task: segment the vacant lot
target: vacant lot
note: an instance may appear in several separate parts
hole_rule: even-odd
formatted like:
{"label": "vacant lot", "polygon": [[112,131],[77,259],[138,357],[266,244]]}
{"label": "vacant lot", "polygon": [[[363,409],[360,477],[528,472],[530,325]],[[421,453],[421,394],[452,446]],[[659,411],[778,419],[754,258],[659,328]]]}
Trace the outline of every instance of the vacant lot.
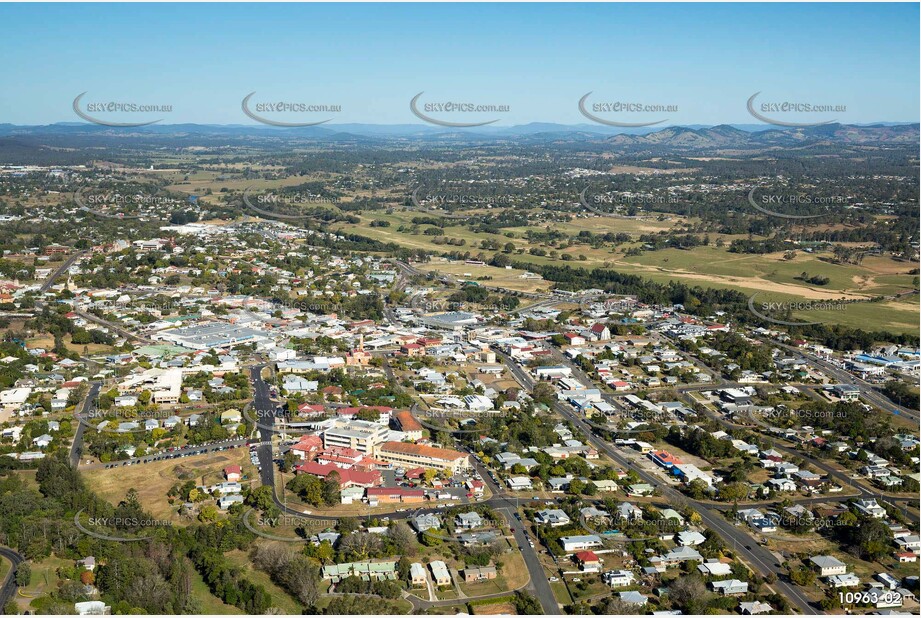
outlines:
{"label": "vacant lot", "polygon": [[472,606],[472,613],[475,615],[516,615],[515,604],[510,602],[481,605]]}
{"label": "vacant lot", "polygon": [[128,490],[134,488],[138,493],[138,498],[144,509],[157,519],[179,522],[178,506],[169,504],[166,494],[174,484],[193,480],[199,485],[210,485],[223,481],[223,468],[228,465],[238,464],[244,467],[244,483],[255,476],[246,474],[247,467],[252,468],[245,447],[230,450],[178,459],[108,469],[100,468],[83,471],[89,487],[101,497],[114,504],[124,499]]}
{"label": "vacant lot", "polygon": [[457,279],[478,281],[481,277],[490,277],[486,280],[482,280],[483,285],[491,287],[499,287],[517,291],[528,292],[548,289],[551,284],[542,278],[523,278],[522,275],[527,271],[489,266],[473,265],[436,259],[427,264],[421,264],[416,266],[419,270],[435,272],[449,275]]}

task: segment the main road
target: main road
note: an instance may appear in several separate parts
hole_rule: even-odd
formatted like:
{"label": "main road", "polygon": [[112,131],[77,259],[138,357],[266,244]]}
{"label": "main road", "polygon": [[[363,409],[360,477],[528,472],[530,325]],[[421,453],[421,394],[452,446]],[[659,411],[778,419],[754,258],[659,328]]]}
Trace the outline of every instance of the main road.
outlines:
{"label": "main road", "polygon": [[2,613],[4,608],[8,602],[12,600],[18,587],[15,578],[16,571],[19,565],[25,561],[24,557],[14,550],[4,547],[0,547],[0,555],[10,561],[12,566],[0,589],[0,613]]}
{"label": "main road", "polygon": [[[290,515],[304,519],[330,519],[330,516],[307,514],[290,507],[278,498],[275,486],[272,439],[274,434],[275,412],[279,405],[272,400],[269,387],[261,377],[261,372],[265,365],[257,365],[250,369],[254,393],[253,411],[261,441],[256,450],[260,466],[260,479],[263,485],[272,487],[273,502],[277,508]],[[514,515],[517,511],[517,502],[502,494],[501,490],[491,480],[488,474],[480,474],[493,493],[493,497],[479,504],[486,504],[501,512],[507,517],[519,550],[522,554],[530,576],[530,585],[546,614],[555,615],[561,612],[535,549],[531,547],[522,525],[516,523]],[[389,517],[393,519],[406,519],[415,513],[394,511],[387,513],[376,513],[375,517]]]}
{"label": "main road", "polygon": [[[78,422],[72,443],[70,454],[70,462],[73,467],[77,467],[82,456],[83,450],[83,436],[85,428],[85,423],[83,422]],[[101,382],[92,382],[89,389],[86,397],[83,401],[81,415],[76,417],[79,421],[80,416],[85,418],[89,418],[93,407],[97,399],[101,386]]]}
{"label": "main road", "polygon": [[[772,586],[782,592],[789,601],[805,614],[814,614],[818,613],[810,604],[809,600],[801,590],[782,579],[786,574],[778,559],[770,552],[762,547],[741,528],[729,523],[720,512],[690,498],[663,482],[661,478],[634,464],[604,440],[595,435],[588,423],[560,402],[555,402],[553,406],[554,410],[581,431],[590,444],[627,469],[632,469],[646,482],[658,488],[663,496],[673,504],[689,504],[698,513],[706,526],[715,531],[732,544],[734,550],[759,572],[763,576],[773,573],[777,580]],[[502,352],[497,352],[518,382],[529,391],[533,390],[534,381],[519,365]]]}
{"label": "main road", "polygon": [[877,390],[875,386],[832,363],[815,355],[798,348],[781,343],[771,339],[770,344],[782,348],[802,356],[831,376],[838,380],[842,384],[848,384],[856,386],[860,389],[862,398],[874,406],[897,415],[906,417],[917,423],[920,419],[919,412],[898,404],[894,402]]}

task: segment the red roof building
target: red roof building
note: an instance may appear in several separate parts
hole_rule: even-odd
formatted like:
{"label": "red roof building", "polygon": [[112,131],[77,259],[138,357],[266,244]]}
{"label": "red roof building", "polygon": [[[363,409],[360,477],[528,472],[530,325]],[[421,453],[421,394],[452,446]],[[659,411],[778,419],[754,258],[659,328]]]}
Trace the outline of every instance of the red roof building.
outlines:
{"label": "red roof building", "polygon": [[580,551],[575,554],[574,557],[577,562],[583,565],[590,564],[599,564],[600,560],[596,554],[592,551]]}
{"label": "red roof building", "polygon": [[380,471],[366,471],[351,469],[342,469],[330,464],[323,464],[312,461],[295,466],[296,474],[307,473],[327,480],[331,474],[335,473],[338,475],[340,488],[355,486],[359,487],[372,488],[383,483]]}
{"label": "red roof building", "polygon": [[370,502],[380,503],[401,502],[420,502],[424,500],[425,496],[424,490],[420,489],[375,487],[366,489],[366,496]]}

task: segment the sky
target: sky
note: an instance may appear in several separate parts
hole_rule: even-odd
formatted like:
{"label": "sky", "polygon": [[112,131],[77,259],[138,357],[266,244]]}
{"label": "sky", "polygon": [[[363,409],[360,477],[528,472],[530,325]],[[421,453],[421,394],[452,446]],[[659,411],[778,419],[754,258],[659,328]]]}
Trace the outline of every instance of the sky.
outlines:
{"label": "sky", "polygon": [[[87,92],[80,104],[115,102],[172,106],[170,112],[100,113],[94,117],[130,122],[162,119],[162,123],[255,124],[240,108],[243,97],[256,91],[250,105],[272,101],[341,106],[341,112],[259,113],[274,120],[302,122],[332,119],[332,123],[422,124],[410,109],[410,99],[424,91],[417,108],[431,118],[459,122],[498,120],[497,126],[547,122],[569,124],[590,123],[577,104],[588,91],[587,110],[611,121],[680,124],[759,123],[747,112],[746,101],[758,91],[757,104],[791,102],[837,106],[831,113],[800,113],[761,107],[766,116],[792,121],[919,122],[919,4],[890,4],[438,4],[402,4],[0,4],[2,83],[0,90],[0,123],[35,124],[81,121],[71,108],[76,95]],[[507,106],[509,111],[448,113],[424,105],[443,102]],[[617,102],[673,107],[665,112],[613,110],[593,105]]]}

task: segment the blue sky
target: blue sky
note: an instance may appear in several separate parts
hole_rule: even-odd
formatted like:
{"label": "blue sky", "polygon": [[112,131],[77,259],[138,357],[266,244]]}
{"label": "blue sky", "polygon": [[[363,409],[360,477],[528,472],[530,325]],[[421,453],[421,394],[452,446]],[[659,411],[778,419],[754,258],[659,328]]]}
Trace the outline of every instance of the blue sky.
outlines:
{"label": "blue sky", "polygon": [[[593,90],[592,101],[625,101],[678,106],[678,111],[664,115],[670,124],[757,123],[744,108],[749,96],[762,90],[760,101],[797,101],[846,106],[846,112],[804,118],[835,119],[844,122],[919,121],[919,8],[918,4],[56,4],[2,4],[0,123],[33,124],[79,120],[70,107],[75,96],[86,90],[86,100],[170,104],[174,111],[160,115],[166,123],[254,124],[240,110],[240,100],[256,90],[256,100],[342,105],[333,122],[420,123],[408,108],[411,97],[425,90],[425,101],[451,101],[510,106],[508,114],[440,116],[468,121],[499,117],[503,125],[540,121],[572,124],[589,122],[577,111],[578,98]],[[329,115],[307,115],[302,118],[323,119]]]}

